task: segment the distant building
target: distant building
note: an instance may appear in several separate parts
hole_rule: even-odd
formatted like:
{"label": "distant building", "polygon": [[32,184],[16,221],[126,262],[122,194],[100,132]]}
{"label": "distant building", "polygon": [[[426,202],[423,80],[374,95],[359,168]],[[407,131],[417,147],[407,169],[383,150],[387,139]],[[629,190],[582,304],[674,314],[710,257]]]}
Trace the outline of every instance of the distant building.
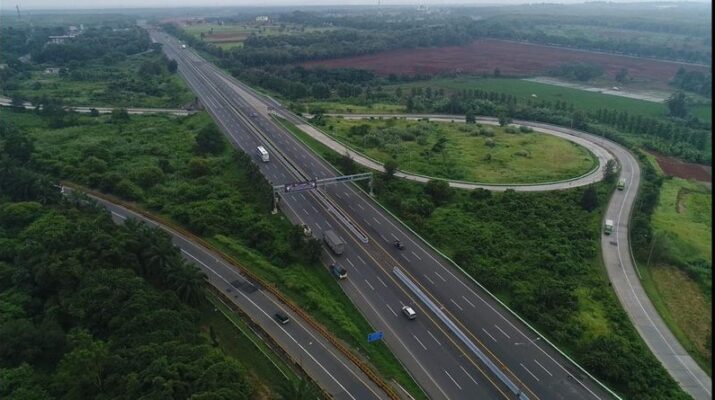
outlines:
{"label": "distant building", "polygon": [[417,6],[417,11],[428,11],[428,6],[425,4],[421,4]]}
{"label": "distant building", "polygon": [[255,19],[256,22],[263,23],[269,22],[270,18],[267,16],[257,16]]}
{"label": "distant building", "polygon": [[76,35],[58,35],[54,36],[49,36],[49,43],[58,44],[62,44],[67,40],[72,38]]}
{"label": "distant building", "polygon": [[50,74],[54,75],[59,74],[61,68],[57,67],[48,67],[50,68],[46,68],[44,71],[45,74]]}

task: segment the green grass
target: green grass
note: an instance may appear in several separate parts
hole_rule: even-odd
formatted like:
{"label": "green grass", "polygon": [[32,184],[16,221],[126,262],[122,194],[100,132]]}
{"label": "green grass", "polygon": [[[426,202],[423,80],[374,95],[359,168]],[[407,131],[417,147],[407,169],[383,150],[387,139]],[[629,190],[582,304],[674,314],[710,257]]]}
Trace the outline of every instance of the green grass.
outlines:
{"label": "green grass", "polygon": [[54,74],[46,74],[42,71],[32,72],[29,79],[20,81],[18,89],[3,94],[10,97],[18,95],[26,99],[45,96],[61,100],[66,104],[76,106],[121,107],[143,107],[164,108],[181,107],[193,101],[194,97],[178,74],[165,74],[149,78],[140,76],[137,72],[142,62],[157,59],[158,55],[150,53],[135,57],[110,65],[103,65],[97,62],[89,63],[78,68],[76,72],[82,74],[78,77],[73,77],[72,72],[66,75]]}
{"label": "green grass", "polygon": [[[213,122],[206,112],[186,117],[159,115],[133,116],[121,127],[111,123],[109,117],[78,116],[78,126],[50,130],[42,117],[29,113],[0,110],[0,117],[16,125],[35,139],[37,168],[49,174],[95,188],[110,186],[106,191],[130,200],[118,190],[118,185],[111,185],[111,176],[117,175],[138,187],[134,195],[139,206],[187,228],[224,249],[261,277],[276,284],[280,291],[307,311],[334,334],[369,360],[386,380],[394,379],[420,400],[426,397],[387,347],[382,343],[367,345],[364,337],[373,330],[345,295],[324,266],[288,259],[288,234],[291,224],[283,215],[270,215],[270,202],[265,202],[245,166],[237,161],[238,155],[226,142],[224,150],[218,154],[198,156],[194,153],[194,138],[197,132]],[[154,169],[163,165],[161,177],[155,184],[141,186],[138,172]],[[196,177],[191,166],[197,160],[203,160],[208,171]]]}
{"label": "green grass", "polygon": [[[601,108],[627,109],[630,113],[653,117],[666,117],[667,110],[665,105],[657,103],[598,93],[517,79],[501,78],[483,78],[466,76],[455,78],[443,78],[400,85],[404,90],[413,87],[432,87],[433,89],[442,88],[447,92],[468,89],[477,89],[502,93],[516,96],[520,100],[525,101],[529,99],[536,101],[543,100],[551,102],[564,101],[572,103],[577,110],[592,111]],[[394,88],[398,86],[391,86],[387,88]],[[532,93],[538,97],[533,98]]]}
{"label": "green grass", "polygon": [[[389,119],[352,120],[339,118],[327,118],[325,124],[326,130],[339,140],[373,159],[384,162],[392,158],[396,159],[401,170],[441,178],[490,183],[524,183],[547,182],[577,177],[593,169],[597,165],[594,157],[584,148],[566,140],[542,133],[505,133],[505,129],[497,126],[479,126],[459,123],[432,122]],[[350,135],[351,128],[366,124],[370,129],[369,135]],[[439,152],[431,151],[441,138],[446,139],[444,150]],[[381,139],[381,144],[370,145],[372,134]],[[493,137],[485,136],[483,129],[493,132]]]}
{"label": "green grass", "polygon": [[377,103],[366,105],[357,105],[338,102],[322,101],[314,102],[307,103],[309,111],[312,107],[318,107],[322,109],[327,113],[365,113],[363,114],[372,113],[406,113],[405,106],[396,104],[381,103]]}
{"label": "green grass", "polygon": [[676,251],[675,258],[701,258],[712,264],[712,250],[712,195],[711,191],[699,183],[677,178],[667,178],[664,183],[661,190],[658,206],[652,218],[653,228],[657,231],[667,234],[674,247],[671,251]]}
{"label": "green grass", "polygon": [[229,308],[214,294],[210,293],[208,297],[209,303],[203,305],[200,311],[199,325],[203,334],[211,341],[210,331],[213,330],[218,347],[223,353],[236,359],[246,370],[257,392],[256,398],[276,398],[276,393],[286,380],[298,380],[299,378],[293,370],[249,327],[247,323]]}
{"label": "green grass", "polygon": [[661,188],[658,205],[650,221],[655,234],[655,241],[650,252],[650,262],[641,263],[641,271],[644,277],[644,287],[659,313],[679,341],[694,358],[702,368],[711,374],[712,350],[708,343],[711,335],[712,311],[712,303],[710,298],[712,273],[712,192],[700,183],[677,178],[666,178]]}

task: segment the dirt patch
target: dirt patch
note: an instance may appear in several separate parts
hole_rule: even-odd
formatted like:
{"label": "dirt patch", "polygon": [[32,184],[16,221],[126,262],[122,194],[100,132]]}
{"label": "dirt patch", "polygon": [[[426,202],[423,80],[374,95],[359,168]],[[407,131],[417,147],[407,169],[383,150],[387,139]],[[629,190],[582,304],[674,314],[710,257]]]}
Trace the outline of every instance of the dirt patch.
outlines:
{"label": "dirt patch", "polygon": [[684,66],[688,69],[706,72],[709,67],[631,57],[545,46],[490,39],[476,41],[464,46],[453,46],[432,48],[407,49],[329,60],[312,61],[302,64],[307,67],[317,66],[367,69],[382,74],[430,75],[447,72],[490,74],[498,67],[503,75],[522,76],[543,73],[566,62],[584,62],[602,65],[608,76],[613,77],[623,68],[627,68],[631,78],[666,82],[673,77],[679,67]]}
{"label": "dirt patch", "polygon": [[686,162],[651,151],[648,152],[656,157],[659,166],[666,175],[680,178],[693,180],[710,183],[712,180],[712,167],[704,165]]}

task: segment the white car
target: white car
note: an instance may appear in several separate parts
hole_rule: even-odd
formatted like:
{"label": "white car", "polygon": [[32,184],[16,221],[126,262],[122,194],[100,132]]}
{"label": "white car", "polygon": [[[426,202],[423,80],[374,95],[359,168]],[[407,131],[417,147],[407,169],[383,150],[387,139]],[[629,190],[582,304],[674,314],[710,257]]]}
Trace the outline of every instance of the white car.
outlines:
{"label": "white car", "polygon": [[403,314],[410,320],[414,320],[416,317],[416,312],[409,306],[403,306],[402,309]]}

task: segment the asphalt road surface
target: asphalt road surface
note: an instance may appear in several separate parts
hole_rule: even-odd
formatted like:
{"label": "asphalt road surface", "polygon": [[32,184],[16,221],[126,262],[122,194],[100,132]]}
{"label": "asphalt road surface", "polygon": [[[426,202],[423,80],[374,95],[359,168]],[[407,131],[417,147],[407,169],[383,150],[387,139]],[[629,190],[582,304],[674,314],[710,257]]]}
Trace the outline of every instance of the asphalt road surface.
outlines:
{"label": "asphalt road surface", "polygon": [[[345,252],[337,257],[325,252],[326,261],[336,260],[348,270],[348,279],[339,284],[375,328],[384,332],[386,343],[432,399],[512,398],[545,399],[603,399],[613,397],[608,391],[552,346],[475,282],[468,278],[353,185],[333,185],[317,190],[282,195],[280,208],[292,222],[307,224],[318,238],[325,229],[334,229],[347,243]],[[272,161],[264,163],[254,156],[263,174],[275,185],[315,178],[325,178],[339,175],[335,170],[287,132],[275,125],[268,117],[268,106],[276,107],[281,113],[280,105],[254,96],[250,91],[189,49],[182,49],[176,40],[158,32],[150,32],[155,40],[164,44],[164,52],[179,63],[179,71],[233,144],[252,156],[258,145],[266,146]],[[396,276],[393,268],[398,268],[426,296],[427,302]],[[410,304],[419,315],[410,322],[399,313],[403,304]],[[406,245],[404,250],[395,249],[391,244],[397,237]],[[437,306],[439,312],[433,312],[429,303]]]}
{"label": "asphalt road surface", "polygon": [[[122,223],[129,217],[146,223],[151,226],[158,226],[171,235],[173,244],[179,248],[185,259],[200,268],[207,275],[209,283],[225,294],[288,353],[321,387],[335,399],[350,400],[375,399],[390,399],[387,395],[372,382],[367,376],[306,322],[266,291],[261,289],[216,254],[168,227],[157,223],[121,206],[100,198],[91,197],[109,210],[115,222]],[[279,310],[289,316],[291,321],[285,325],[281,324],[273,317]],[[73,190],[65,187],[64,192]]]}

